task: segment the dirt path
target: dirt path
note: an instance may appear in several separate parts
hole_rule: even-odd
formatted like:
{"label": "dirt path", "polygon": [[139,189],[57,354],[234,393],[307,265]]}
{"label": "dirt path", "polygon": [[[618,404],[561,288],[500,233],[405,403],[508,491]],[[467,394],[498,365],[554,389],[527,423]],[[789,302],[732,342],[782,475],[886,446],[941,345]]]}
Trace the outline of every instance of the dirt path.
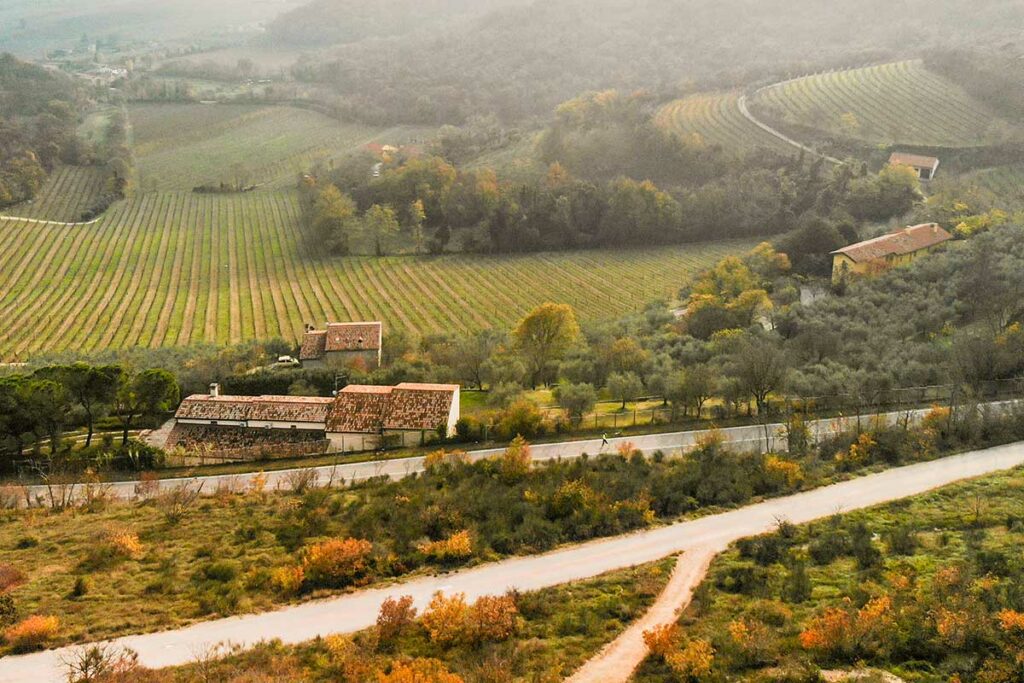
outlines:
{"label": "dirt path", "polygon": [[706,574],[712,560],[723,548],[716,546],[705,546],[691,549],[678,558],[670,580],[657,600],[645,614],[567,679],[567,683],[625,683],[647,655],[648,651],[643,639],[644,632],[659,626],[675,623],[681,613],[689,604],[696,589]]}
{"label": "dirt path", "polygon": [[[842,161],[834,157],[822,154],[810,147],[788,136],[758,119],[751,113],[747,104],[747,95],[743,95],[737,99],[737,106],[741,114],[749,121],[764,131],[788,144],[797,148],[814,156],[819,157],[835,165],[843,165]],[[774,84],[768,88],[775,87],[782,84]]]}

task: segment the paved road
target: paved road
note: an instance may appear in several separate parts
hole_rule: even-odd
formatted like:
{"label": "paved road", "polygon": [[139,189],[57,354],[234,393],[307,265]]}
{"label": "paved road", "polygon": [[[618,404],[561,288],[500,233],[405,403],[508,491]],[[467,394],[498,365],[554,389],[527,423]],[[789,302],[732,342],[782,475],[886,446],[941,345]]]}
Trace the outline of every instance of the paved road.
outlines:
{"label": "paved road", "polygon": [[[783,519],[800,523],[919,494],[950,483],[1024,465],[1024,442],[893,469],[811,491],[748,506],[737,510],[623,536],[563,548],[547,554],[509,559],[446,575],[419,578],[382,588],[370,589],[261,614],[241,616],[200,623],[176,630],[117,639],[114,644],[133,648],[145,666],[160,667],[186,663],[213,644],[226,641],[248,647],[261,640],[278,638],[287,643],[296,643],[332,633],[353,632],[372,625],[384,598],[409,594],[421,610],[435,592],[464,592],[470,600],[515,589],[529,591],[593,577],[613,570],[652,561],[697,548],[722,548],[736,539],[768,531]],[[0,659],[0,682],[61,681],[61,663],[71,650],[63,649]]]}
{"label": "paved road", "polygon": [[[634,436],[609,439],[610,445],[602,447],[601,439],[531,445],[531,453],[535,461],[576,458],[582,455],[616,451],[621,444],[628,443],[647,454],[660,450],[670,454],[692,447],[709,430],[699,430]],[[267,489],[290,489],[290,479],[300,472],[312,471],[319,485],[350,483],[385,475],[395,479],[424,471],[424,457],[413,457],[307,468],[299,468],[265,472]],[[210,494],[221,488],[245,490],[258,472],[242,474],[199,476],[194,477],[163,479],[156,484],[162,492],[183,486],[194,489],[202,485],[204,494]],[[734,448],[764,449],[766,428],[760,425],[718,429]],[[835,418],[811,422],[810,426],[817,436],[851,428],[856,418]],[[138,497],[138,480],[106,484],[112,497],[128,500]],[[911,421],[920,419],[927,410],[882,413],[878,418],[889,423],[907,415]],[[772,448],[782,447],[786,442],[778,436],[781,424],[770,424],[767,429]],[[32,499],[46,501],[51,492],[44,485],[28,486]],[[473,450],[468,454],[475,460],[494,457],[502,453],[504,449]],[[867,425],[872,417],[861,417],[863,425]],[[82,496],[80,488],[71,495]]]}

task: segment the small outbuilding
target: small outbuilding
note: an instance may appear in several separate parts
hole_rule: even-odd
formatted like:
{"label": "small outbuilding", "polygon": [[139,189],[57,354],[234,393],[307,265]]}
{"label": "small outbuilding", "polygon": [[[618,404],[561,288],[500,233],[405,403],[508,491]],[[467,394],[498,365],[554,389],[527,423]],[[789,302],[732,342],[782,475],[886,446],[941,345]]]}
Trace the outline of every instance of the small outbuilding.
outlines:
{"label": "small outbuilding", "polygon": [[890,157],[888,164],[894,166],[907,166],[913,168],[917,173],[920,180],[925,181],[933,180],[940,164],[939,158],[914,154],[898,152],[894,152]]}
{"label": "small outbuilding", "polygon": [[865,275],[901,265],[907,264],[953,238],[950,233],[937,224],[929,223],[905,228],[876,238],[853,244],[833,252],[833,266],[832,281],[837,282],[851,274]]}
{"label": "small outbuilding", "polygon": [[372,370],[380,367],[382,356],[383,327],[381,322],[351,322],[347,323],[328,323],[324,330],[318,330],[308,325],[301,345],[299,360],[304,368],[320,368],[343,369],[356,367],[362,370]]}

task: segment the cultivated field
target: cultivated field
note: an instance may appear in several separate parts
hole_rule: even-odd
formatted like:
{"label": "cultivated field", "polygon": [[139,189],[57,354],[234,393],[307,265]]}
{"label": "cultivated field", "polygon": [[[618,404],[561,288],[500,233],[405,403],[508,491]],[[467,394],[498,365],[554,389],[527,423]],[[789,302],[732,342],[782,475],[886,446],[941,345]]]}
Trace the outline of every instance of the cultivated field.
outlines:
{"label": "cultivated field", "polygon": [[315,160],[333,158],[371,142],[401,143],[429,136],[428,130],[402,127],[386,129],[341,122],[313,111],[289,107],[209,104],[146,104],[131,107],[130,112],[140,188],[144,191],[189,190],[198,185],[233,181],[240,174],[244,183],[282,187],[294,184],[296,174],[310,168]]}
{"label": "cultivated field", "polygon": [[706,143],[732,149],[746,149],[762,146],[788,153],[794,152],[792,147],[758,127],[741,114],[737,102],[740,96],[738,92],[696,94],[670,103],[663,107],[656,116],[656,124],[682,137],[697,136]]}
{"label": "cultivated field", "polygon": [[41,191],[34,200],[0,210],[1,215],[65,222],[78,222],[83,212],[90,207],[102,192],[106,177],[104,171],[98,167],[81,167],[65,166],[54,170]]}
{"label": "cultivated field", "polygon": [[292,191],[261,191],[242,195],[195,195],[189,192],[147,193],[132,201],[119,203],[94,225],[68,228],[21,222],[0,222],[0,359],[11,360],[44,350],[172,346],[201,342],[224,343],[278,337],[297,339],[304,323],[330,320],[383,319],[389,328],[418,333],[445,331],[461,332],[492,326],[509,326],[529,308],[548,300],[572,303],[586,320],[612,318],[636,309],[654,297],[670,297],[689,275],[729,253],[749,249],[750,243],[721,243],[638,251],[586,252],[495,258],[464,256],[318,259],[299,233],[297,195]]}
{"label": "cultivated field", "polygon": [[763,118],[814,128],[875,143],[897,143],[942,146],[971,146],[998,142],[1008,126],[984,106],[967,95],[960,87],[927,70],[921,61],[905,61],[851,70],[820,74],[783,83],[763,90],[750,100],[752,111]]}

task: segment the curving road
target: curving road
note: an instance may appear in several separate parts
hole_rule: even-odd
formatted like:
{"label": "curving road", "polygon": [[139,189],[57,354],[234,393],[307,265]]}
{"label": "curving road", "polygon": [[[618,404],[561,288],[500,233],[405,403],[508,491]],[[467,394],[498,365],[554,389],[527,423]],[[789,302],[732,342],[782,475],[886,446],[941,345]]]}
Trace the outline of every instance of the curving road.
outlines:
{"label": "curving road", "polygon": [[[211,494],[221,488],[241,490],[249,487],[255,477],[262,474],[266,479],[265,485],[268,490],[289,490],[293,476],[303,472],[311,472],[320,486],[356,482],[379,476],[402,478],[424,471],[423,456],[354,463],[340,462],[335,465],[240,474],[216,475],[164,479],[149,483],[163,492],[179,487],[197,488],[201,486],[203,494]],[[601,439],[531,445],[531,454],[534,461],[577,458],[585,454],[595,455],[601,452],[616,452],[620,445],[628,443],[646,453],[661,451],[669,453],[692,448],[700,438],[707,436],[711,429],[609,438],[610,445],[602,447]],[[766,429],[762,424],[717,430],[733,448],[764,449]],[[818,437],[856,425],[856,418],[845,417],[813,421],[808,425]],[[138,498],[140,481],[123,481],[103,485],[112,497],[125,500]],[[902,417],[915,422],[929,411],[921,409],[862,417],[861,421],[866,427],[873,418],[891,424]],[[26,487],[32,500],[44,505],[51,493],[44,484]],[[786,443],[779,436],[782,424],[769,424],[767,428],[771,449]],[[477,460],[494,457],[504,452],[503,448],[469,451],[470,459]],[[83,493],[80,488],[70,494],[77,497]],[[65,493],[55,490],[53,494],[59,497]]]}
{"label": "curving road", "polygon": [[[951,483],[1024,465],[1024,442],[885,471],[791,496],[771,500],[731,511],[628,535],[567,547],[542,555],[515,558],[445,575],[426,577],[290,607],[271,612],[210,621],[175,630],[116,639],[114,643],[137,651],[142,664],[154,668],[186,663],[216,643],[228,641],[246,647],[262,640],[278,638],[287,643],[296,643],[332,633],[353,632],[373,625],[381,602],[389,596],[410,595],[421,610],[435,592],[464,592],[469,599],[510,590],[534,590],[597,576],[610,571],[701,548],[721,549],[737,539],[769,531],[782,519],[801,523],[922,493]],[[62,662],[72,650],[62,649],[0,659],[0,682],[62,681]]]}

